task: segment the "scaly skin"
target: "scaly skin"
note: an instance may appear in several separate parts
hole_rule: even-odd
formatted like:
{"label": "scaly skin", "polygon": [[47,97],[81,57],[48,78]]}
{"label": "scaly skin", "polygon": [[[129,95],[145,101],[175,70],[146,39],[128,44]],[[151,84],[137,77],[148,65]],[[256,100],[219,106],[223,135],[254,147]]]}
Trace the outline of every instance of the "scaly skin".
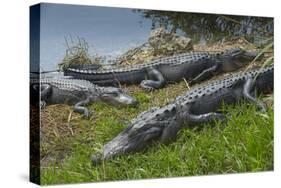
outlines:
{"label": "scaly skin", "polygon": [[64,74],[68,76],[72,76],[75,78],[88,80],[95,84],[105,86],[109,85],[128,84],[140,84],[145,90],[149,91],[161,88],[167,83],[173,83],[181,81],[184,77],[190,84],[198,83],[211,77],[214,75],[222,73],[236,70],[243,66],[247,65],[250,61],[254,59],[257,54],[258,53],[245,51],[239,48],[235,48],[216,54],[212,54],[205,52],[195,52],[185,53],[155,60],[147,63],[127,66],[125,67],[118,67],[108,70],[103,70],[97,67],[92,68],[88,66],[76,65],[65,69]]}
{"label": "scaly skin", "polygon": [[137,101],[133,98],[128,95],[121,89],[113,87],[102,87],[95,85],[90,82],[85,80],[71,79],[59,78],[61,79],[52,78],[48,79],[44,78],[40,80],[40,85],[39,83],[39,79],[30,79],[31,88],[35,90],[41,92],[41,107],[51,104],[65,104],[74,105],[74,111],[84,114],[84,116],[89,117],[90,113],[88,109],[84,106],[99,100],[116,105],[128,105],[137,106]]}
{"label": "scaly skin", "polygon": [[265,93],[269,93],[273,92],[273,66],[259,70],[254,70],[243,73],[236,74],[225,79],[217,80],[199,87],[190,90],[177,98],[174,102],[159,108],[153,108],[140,114],[134,119],[131,121],[130,125],[112,140],[104,146],[102,153],[93,156],[92,160],[95,165],[100,163],[103,160],[107,160],[122,154],[139,151],[150,145],[154,141],[159,141],[162,143],[168,144],[176,139],[177,133],[180,129],[206,122],[217,120],[224,120],[225,116],[218,112],[223,104],[236,104],[239,100],[244,100],[255,103],[260,110],[265,111],[265,105],[260,101],[256,99],[255,94]]}

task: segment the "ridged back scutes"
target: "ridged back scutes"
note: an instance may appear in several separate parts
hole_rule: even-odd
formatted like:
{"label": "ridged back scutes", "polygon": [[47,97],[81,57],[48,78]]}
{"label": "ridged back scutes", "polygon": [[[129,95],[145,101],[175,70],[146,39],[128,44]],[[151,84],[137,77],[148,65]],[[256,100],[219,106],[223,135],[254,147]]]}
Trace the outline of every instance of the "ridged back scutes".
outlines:
{"label": "ridged back scutes", "polygon": [[144,68],[170,64],[173,66],[173,65],[177,65],[185,63],[192,63],[205,58],[211,58],[215,57],[214,55],[210,54],[207,52],[187,52],[189,53],[185,53],[167,57],[157,59],[150,61],[146,63],[129,65],[122,67],[116,67],[111,69],[105,70],[100,69],[96,70],[86,70],[82,69],[68,68],[68,71],[70,71],[83,74],[104,74],[111,73],[128,72],[136,70],[144,69]]}
{"label": "ridged back scutes", "polygon": [[[96,85],[91,83],[91,82],[85,80],[75,79],[65,79],[47,78],[44,78],[40,79],[40,84],[48,84],[52,86],[56,87],[63,90],[74,91],[93,91],[93,90],[97,91],[99,90],[99,86]],[[37,80],[31,80],[31,84],[39,81]]]}
{"label": "ridged back scutes", "polygon": [[154,107],[144,112],[140,113],[137,117],[132,120],[131,119],[130,127],[137,130],[142,127],[149,126],[149,123],[156,123],[153,121],[160,121],[171,117],[171,115],[168,115],[175,110],[176,110],[176,108],[175,104],[170,104],[163,107]]}
{"label": "ridged back scutes", "polygon": [[149,62],[138,64],[127,65],[123,67],[119,66],[120,67],[114,67],[110,69],[90,69],[88,70],[84,69],[72,68],[68,68],[67,70],[75,73],[86,74],[101,74],[116,73],[129,72],[131,71],[144,69],[148,67],[155,67],[163,65],[177,66],[183,64],[195,63],[203,59],[215,59],[220,57],[221,56],[234,53],[238,51],[243,49],[237,48],[232,48],[224,51],[219,52],[215,53],[203,52],[189,52],[178,54],[173,55],[168,57],[164,57],[149,61]]}
{"label": "ridged back scutes", "polygon": [[244,73],[245,72],[240,72],[233,75],[229,77],[217,80],[211,82],[188,91],[182,95],[176,98],[176,101],[180,103],[184,103],[184,104],[193,102],[197,100],[201,97],[206,95],[208,96],[212,95],[217,92],[218,92],[224,88],[228,88],[233,86],[233,84],[237,82],[239,80],[244,80],[250,78],[254,79],[256,77],[263,74],[268,71],[273,71],[273,65],[269,67],[260,69],[251,70]]}

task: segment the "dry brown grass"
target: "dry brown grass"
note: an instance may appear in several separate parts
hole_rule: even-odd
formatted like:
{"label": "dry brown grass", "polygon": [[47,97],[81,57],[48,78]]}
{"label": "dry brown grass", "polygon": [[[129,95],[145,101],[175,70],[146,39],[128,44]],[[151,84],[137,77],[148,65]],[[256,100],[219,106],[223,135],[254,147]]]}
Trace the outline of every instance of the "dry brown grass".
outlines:
{"label": "dry brown grass", "polygon": [[81,132],[82,127],[79,124],[80,114],[74,113],[70,106],[62,105],[52,105],[47,107],[41,112],[40,129],[40,138],[41,142],[40,146],[41,156],[41,165],[44,166],[50,162],[56,162],[58,163],[62,161],[65,155],[72,151],[69,143],[70,143],[73,137]]}

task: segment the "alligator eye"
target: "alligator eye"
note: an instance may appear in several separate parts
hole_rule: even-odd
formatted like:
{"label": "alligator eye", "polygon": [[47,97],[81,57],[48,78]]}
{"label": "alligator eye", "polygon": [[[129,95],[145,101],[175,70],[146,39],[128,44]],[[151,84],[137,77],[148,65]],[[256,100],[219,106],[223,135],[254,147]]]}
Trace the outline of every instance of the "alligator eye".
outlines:
{"label": "alligator eye", "polygon": [[165,110],[164,113],[169,113],[169,110]]}
{"label": "alligator eye", "polygon": [[109,94],[113,96],[113,97],[117,97],[118,96],[118,92],[114,92]]}
{"label": "alligator eye", "polygon": [[240,48],[236,48],[231,51],[231,52],[234,56],[237,55],[241,54],[242,50]]}

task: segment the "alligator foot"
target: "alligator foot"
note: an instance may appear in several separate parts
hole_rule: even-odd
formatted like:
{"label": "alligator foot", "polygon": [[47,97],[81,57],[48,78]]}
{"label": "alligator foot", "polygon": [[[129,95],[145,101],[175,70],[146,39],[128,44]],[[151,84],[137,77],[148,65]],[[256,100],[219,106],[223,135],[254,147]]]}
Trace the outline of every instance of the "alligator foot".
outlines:
{"label": "alligator foot", "polygon": [[[267,108],[265,104],[261,101],[259,100],[254,96],[252,96],[251,91],[252,89],[253,91],[254,85],[254,80],[252,79],[248,79],[245,84],[243,90],[243,94],[246,99],[254,103],[261,112],[266,112]],[[255,91],[254,93],[256,93]]]}
{"label": "alligator foot", "polygon": [[91,117],[91,113],[88,109],[84,107],[80,107],[79,109],[75,108],[74,107],[74,112],[78,112],[78,113],[82,114],[82,118],[89,119]]}
{"label": "alligator foot", "polygon": [[91,113],[86,107],[85,109],[82,117],[86,119],[89,119],[91,115]]}
{"label": "alligator foot", "polygon": [[44,101],[40,101],[40,109],[42,109],[46,107],[46,102]]}
{"label": "alligator foot", "polygon": [[174,119],[172,119],[170,123],[166,126],[162,132],[161,139],[160,137],[160,142],[164,144],[168,144],[176,140],[177,134],[178,132],[182,127],[180,123],[180,122],[177,121],[175,117]]}
{"label": "alligator foot", "polygon": [[144,90],[148,91],[152,91],[156,89],[162,88],[164,86],[165,82],[165,80],[161,72],[160,72],[154,68],[150,67],[151,68],[146,68],[147,73],[148,77],[148,79],[147,80],[143,80],[140,85],[144,88]]}
{"label": "alligator foot", "polygon": [[89,96],[86,100],[78,102],[79,103],[75,104],[74,109],[74,111],[81,113],[83,113],[83,117],[85,118],[89,118],[90,116],[90,111],[85,107],[82,105],[87,105],[90,101],[90,100]]}
{"label": "alligator foot", "polygon": [[149,84],[149,80],[143,80],[140,85],[146,92],[151,92],[155,90],[155,88],[151,86],[149,86],[148,82]]}
{"label": "alligator foot", "polygon": [[202,114],[192,114],[188,109],[188,107],[180,107],[180,109],[178,104],[177,108],[179,109],[179,114],[178,112],[176,116],[177,122],[178,120],[181,124],[185,124],[188,126],[196,124],[205,123],[206,123],[218,120],[219,121],[224,121],[226,120],[226,116],[223,114],[215,112],[213,112]]}

